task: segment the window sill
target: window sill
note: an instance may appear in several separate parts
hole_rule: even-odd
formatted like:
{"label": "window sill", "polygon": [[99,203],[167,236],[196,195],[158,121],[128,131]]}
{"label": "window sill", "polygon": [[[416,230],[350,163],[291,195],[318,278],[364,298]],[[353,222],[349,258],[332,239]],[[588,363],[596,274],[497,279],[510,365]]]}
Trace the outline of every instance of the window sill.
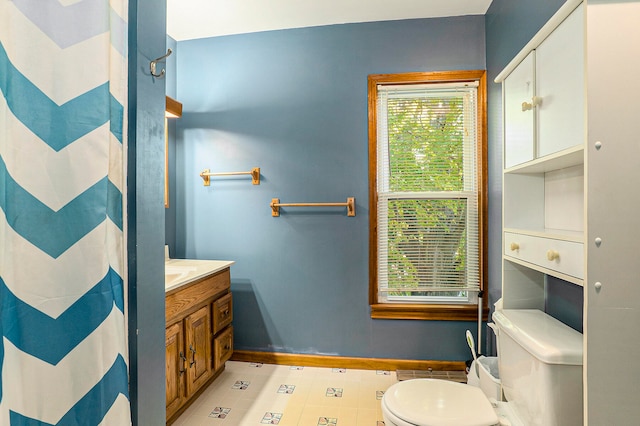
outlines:
{"label": "window sill", "polygon": [[[371,304],[371,318],[376,319],[401,319],[424,320],[463,321],[477,321],[478,313],[477,305],[430,304]],[[487,321],[489,311],[488,307],[483,307],[483,321]]]}

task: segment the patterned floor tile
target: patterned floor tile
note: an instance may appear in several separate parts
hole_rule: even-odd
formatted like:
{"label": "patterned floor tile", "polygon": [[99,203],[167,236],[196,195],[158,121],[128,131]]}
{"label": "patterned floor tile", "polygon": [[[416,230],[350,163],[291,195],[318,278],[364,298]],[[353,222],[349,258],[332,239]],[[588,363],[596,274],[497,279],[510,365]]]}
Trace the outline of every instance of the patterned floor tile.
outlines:
{"label": "patterned floor tile", "polygon": [[248,381],[237,381],[233,384],[232,389],[237,390],[247,390],[250,384],[250,382]]}
{"label": "patterned floor tile", "polygon": [[176,426],[223,426],[272,424],[282,426],[382,426],[382,417],[380,401],[387,388],[396,382],[396,374],[387,370],[368,370],[291,366],[228,361],[224,372],[213,382],[181,417],[176,420]]}
{"label": "patterned floor tile", "polygon": [[295,385],[286,385],[284,384],[280,386],[278,390],[278,393],[283,394],[293,394],[293,393],[295,389]]}
{"label": "patterned floor tile", "polygon": [[261,421],[261,424],[272,424],[276,425],[280,423],[281,419],[282,419],[283,413],[278,413],[266,412]]}
{"label": "patterned floor tile", "polygon": [[215,407],[211,413],[210,412],[209,417],[214,418],[218,418],[222,419],[226,418],[229,414],[231,410],[231,408],[219,407]]}

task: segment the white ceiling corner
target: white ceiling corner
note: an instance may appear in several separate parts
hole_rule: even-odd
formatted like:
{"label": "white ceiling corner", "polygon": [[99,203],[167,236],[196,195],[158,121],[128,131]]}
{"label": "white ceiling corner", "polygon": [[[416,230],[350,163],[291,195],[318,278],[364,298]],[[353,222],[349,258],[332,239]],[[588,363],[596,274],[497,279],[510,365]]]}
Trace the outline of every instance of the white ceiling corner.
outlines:
{"label": "white ceiling corner", "polygon": [[283,29],[350,23],[470,15],[484,15],[493,0],[167,0],[167,33],[177,41],[226,35]]}

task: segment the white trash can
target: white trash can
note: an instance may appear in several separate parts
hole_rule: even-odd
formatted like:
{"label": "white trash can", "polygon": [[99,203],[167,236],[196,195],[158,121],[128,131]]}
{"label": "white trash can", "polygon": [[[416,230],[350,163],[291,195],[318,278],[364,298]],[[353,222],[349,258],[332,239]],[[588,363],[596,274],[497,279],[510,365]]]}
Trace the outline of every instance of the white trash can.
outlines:
{"label": "white trash can", "polygon": [[480,356],[478,360],[479,367],[478,372],[480,387],[487,397],[498,401],[502,400],[501,382],[500,379],[498,363],[498,357],[488,357]]}

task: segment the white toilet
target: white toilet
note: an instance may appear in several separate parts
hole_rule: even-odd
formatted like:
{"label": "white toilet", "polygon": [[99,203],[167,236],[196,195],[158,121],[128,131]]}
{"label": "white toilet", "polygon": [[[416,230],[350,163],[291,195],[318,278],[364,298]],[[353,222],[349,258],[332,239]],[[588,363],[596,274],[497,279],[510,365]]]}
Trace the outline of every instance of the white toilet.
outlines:
{"label": "white toilet", "polygon": [[498,358],[502,389],[506,403],[493,404],[478,387],[443,380],[427,379],[416,379],[399,382],[391,386],[382,398],[382,411],[386,426],[477,426],[510,425],[570,426],[583,424],[582,383],[582,334],[539,310],[505,310],[495,311],[492,318],[497,326]]}

